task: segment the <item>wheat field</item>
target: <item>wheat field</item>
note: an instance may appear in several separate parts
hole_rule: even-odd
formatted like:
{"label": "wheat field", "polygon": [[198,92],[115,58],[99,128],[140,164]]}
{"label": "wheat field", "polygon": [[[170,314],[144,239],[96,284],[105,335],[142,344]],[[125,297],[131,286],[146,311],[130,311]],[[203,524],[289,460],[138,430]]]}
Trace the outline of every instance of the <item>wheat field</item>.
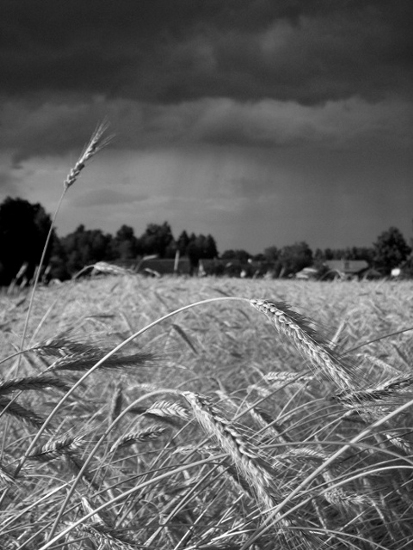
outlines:
{"label": "wheat field", "polygon": [[[2,363],[0,390],[2,445],[0,468],[1,500],[0,538],[3,549],[167,548],[188,550],[300,548],[411,548],[413,532],[412,487],[411,343],[413,284],[409,282],[311,282],[270,280],[147,278],[120,272],[38,289],[32,304],[24,354],[17,355],[30,298],[20,295],[0,294]],[[195,303],[206,301],[172,315],[167,314]]]}

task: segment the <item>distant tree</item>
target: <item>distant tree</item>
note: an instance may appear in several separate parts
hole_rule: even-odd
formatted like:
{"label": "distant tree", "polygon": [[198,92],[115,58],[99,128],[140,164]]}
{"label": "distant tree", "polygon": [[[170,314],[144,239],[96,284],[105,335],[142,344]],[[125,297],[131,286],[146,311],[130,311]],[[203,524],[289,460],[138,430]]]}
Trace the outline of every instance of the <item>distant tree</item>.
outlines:
{"label": "distant tree", "polygon": [[241,249],[237,250],[231,250],[231,249],[226,251],[221,255],[221,259],[226,260],[237,260],[243,263],[246,263],[252,256],[246,251]]}
{"label": "distant tree", "polygon": [[66,267],[71,276],[87,265],[91,265],[100,261],[107,261],[113,259],[113,251],[112,236],[108,234],[104,234],[101,230],[86,230],[83,224],[78,226],[74,232],[61,239],[61,243],[64,249],[67,260]]}
{"label": "distant tree", "polygon": [[357,260],[364,260],[368,262],[370,265],[373,261],[374,253],[374,251],[372,247],[352,247],[352,259]]}
{"label": "distant tree", "polygon": [[282,248],[279,255],[279,260],[282,267],[282,276],[288,276],[296,273],[307,267],[312,265],[312,252],[309,246],[306,242],[300,242]]}
{"label": "distant tree", "polygon": [[218,253],[216,241],[212,235],[208,234],[206,237],[203,250],[204,256],[207,259],[212,259],[217,258],[219,254]]}
{"label": "distant tree", "polygon": [[373,246],[374,252],[373,260],[376,267],[386,274],[390,274],[391,269],[400,265],[406,260],[412,249],[407,244],[401,232],[395,227],[390,227],[388,230],[380,234]]}
{"label": "distant tree", "polygon": [[211,235],[204,236],[203,234],[198,235],[198,236],[193,233],[189,236],[189,241],[186,250],[187,255],[190,261],[191,268],[189,273],[193,274],[199,266],[199,261],[202,259],[213,259],[218,257],[218,253],[215,240]]}
{"label": "distant tree", "polygon": [[314,261],[318,262],[319,263],[325,261],[325,252],[319,248],[317,248],[314,253]]}
{"label": "distant tree", "polygon": [[361,260],[365,260],[371,262],[373,255],[373,249],[366,247],[358,247],[354,246],[352,247],[348,247],[344,249],[336,250],[335,255],[336,259],[341,259],[354,261]]}
{"label": "distant tree", "polygon": [[196,255],[198,260],[203,259],[212,259],[218,256],[215,240],[211,235],[205,236],[202,234],[200,234],[194,239],[192,235],[190,241],[188,248],[193,256]]}
{"label": "distant tree", "polygon": [[[8,285],[20,269],[23,263],[28,263],[26,273],[29,277],[33,275],[35,268],[39,263],[41,255],[51,223],[51,218],[39,203],[34,204],[19,198],[15,199],[8,197],[0,205],[0,285]],[[54,232],[47,252],[46,261],[47,265],[53,245],[58,240]]]}
{"label": "distant tree", "polygon": [[64,245],[60,239],[56,239],[53,244],[49,262],[48,263],[51,269],[50,278],[54,279],[63,280],[70,278],[70,274],[67,266],[68,262],[67,254]]}
{"label": "distant tree", "polygon": [[131,259],[135,259],[142,251],[142,247],[140,241],[136,237],[134,233],[134,229],[127,225],[122,225],[116,234],[112,242],[112,247],[113,255],[114,259],[127,260]]}
{"label": "distant tree", "polygon": [[265,262],[266,260],[266,255],[265,257],[264,253],[258,253],[252,256],[252,260],[258,262]]}
{"label": "distant tree", "polygon": [[165,248],[164,258],[171,259],[175,258],[178,248],[177,242],[173,239],[168,245],[166,249]]}
{"label": "distant tree", "polygon": [[199,248],[197,244],[197,238],[195,234],[191,232],[186,250],[186,252],[190,262],[190,274],[193,275],[197,269],[199,265],[200,256],[199,252]]}
{"label": "distant tree", "polygon": [[152,223],[148,225],[144,234],[140,238],[144,254],[157,254],[162,258],[164,258],[168,247],[174,239],[171,228],[168,222],[165,221],[162,225],[154,224]]}
{"label": "distant tree", "polygon": [[341,249],[335,249],[327,248],[323,250],[317,248],[314,254],[314,261],[318,263],[323,261],[334,260],[364,260],[370,263],[372,262],[373,253],[373,249],[370,247],[358,247],[354,246]]}
{"label": "distant tree", "polygon": [[232,260],[236,259],[236,254],[235,250],[231,249],[228,249],[223,252],[220,257],[223,260]]}
{"label": "distant tree", "polygon": [[181,256],[185,255],[187,252],[187,248],[190,241],[190,239],[186,231],[184,230],[179,236],[176,242],[177,244],[177,248],[179,251]]}
{"label": "distant tree", "polygon": [[265,257],[268,262],[277,262],[279,258],[280,252],[276,246],[270,246],[264,250],[264,255]]}
{"label": "distant tree", "polygon": [[331,249],[330,248],[326,248],[324,251],[324,259],[327,260],[331,260],[336,259],[336,257],[335,252]]}

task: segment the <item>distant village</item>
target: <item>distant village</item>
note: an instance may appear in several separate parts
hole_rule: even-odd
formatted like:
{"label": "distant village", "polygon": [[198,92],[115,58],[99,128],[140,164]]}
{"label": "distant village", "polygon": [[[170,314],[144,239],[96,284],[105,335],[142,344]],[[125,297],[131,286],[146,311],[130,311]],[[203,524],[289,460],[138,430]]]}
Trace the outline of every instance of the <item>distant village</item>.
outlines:
{"label": "distant village", "polygon": [[[245,278],[285,278],[284,274],[279,270],[275,264],[270,262],[250,259],[245,262],[238,259],[227,260],[223,259],[200,260],[197,267],[193,268],[188,257],[174,259],[163,259],[151,257],[147,259],[143,258],[138,262],[122,262],[123,266],[148,276],[157,277],[168,275],[225,276]],[[370,266],[366,260],[326,260],[317,267],[309,266],[295,273],[289,273],[286,277],[302,280],[329,280],[338,279],[342,280],[365,279],[378,279],[383,277],[382,273]],[[390,276],[395,277],[401,276],[401,269],[395,268],[391,271]]]}
{"label": "distant village", "polygon": [[[251,254],[244,250],[226,250],[220,254],[215,238],[211,235],[189,233],[184,230],[176,239],[168,222],[160,224],[150,223],[141,236],[137,237],[132,227],[123,224],[114,236],[99,229],[88,229],[82,224],[66,236],[60,237],[52,229],[41,276],[42,282],[62,281],[76,277],[81,273],[87,275],[96,263],[103,262],[151,277],[159,277],[167,275],[196,276],[222,276],[248,278],[293,278],[301,280],[373,279],[386,277],[401,278],[413,278],[413,258],[412,249],[398,228],[392,227],[382,232],[370,247],[348,247],[344,249],[317,249],[313,251],[305,241],[279,247],[274,245],[257,254]],[[0,205],[0,286],[24,287],[33,279],[51,226],[51,218],[40,204],[32,204],[23,199],[7,197]]]}

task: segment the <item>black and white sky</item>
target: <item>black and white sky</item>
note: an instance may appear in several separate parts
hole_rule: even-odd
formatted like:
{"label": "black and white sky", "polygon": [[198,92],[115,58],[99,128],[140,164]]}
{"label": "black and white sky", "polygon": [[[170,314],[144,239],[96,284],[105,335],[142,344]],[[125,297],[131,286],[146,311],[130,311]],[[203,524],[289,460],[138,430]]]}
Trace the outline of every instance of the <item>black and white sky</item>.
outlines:
{"label": "black and white sky", "polygon": [[56,206],[65,177],[98,122],[107,116],[117,139],[96,157],[67,195],[57,225],[59,234],[66,234],[80,224],[114,233],[123,223],[133,226],[139,236],[148,223],[169,221],[176,237],[183,230],[215,235],[220,250],[240,247],[256,253],[271,245],[281,246],[304,240],[314,248],[370,245],[389,225],[396,225],[409,240],[412,236],[413,200],[413,1],[409,0],[151,0],[1,0],[0,27],[0,202],[8,195],[42,203],[50,213]]}

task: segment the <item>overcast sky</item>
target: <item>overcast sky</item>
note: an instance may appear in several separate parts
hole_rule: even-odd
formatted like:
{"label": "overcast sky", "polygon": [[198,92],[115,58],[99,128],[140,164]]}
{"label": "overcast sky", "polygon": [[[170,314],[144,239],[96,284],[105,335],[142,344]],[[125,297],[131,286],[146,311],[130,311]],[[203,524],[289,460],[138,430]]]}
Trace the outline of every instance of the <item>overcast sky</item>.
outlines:
{"label": "overcast sky", "polygon": [[149,223],[170,222],[176,238],[182,230],[215,235],[219,249],[240,248],[256,253],[271,245],[281,246],[304,240],[314,248],[370,245],[382,231],[395,224],[410,240],[413,214],[413,6],[412,0],[86,0],[2,0],[0,31],[0,201],[11,195],[42,203],[50,214],[58,201],[66,175],[98,122],[107,116],[117,139],[96,157],[67,195],[56,227],[62,236],[83,223],[89,229],[100,228],[113,234],[123,224],[132,225],[138,237]]}

